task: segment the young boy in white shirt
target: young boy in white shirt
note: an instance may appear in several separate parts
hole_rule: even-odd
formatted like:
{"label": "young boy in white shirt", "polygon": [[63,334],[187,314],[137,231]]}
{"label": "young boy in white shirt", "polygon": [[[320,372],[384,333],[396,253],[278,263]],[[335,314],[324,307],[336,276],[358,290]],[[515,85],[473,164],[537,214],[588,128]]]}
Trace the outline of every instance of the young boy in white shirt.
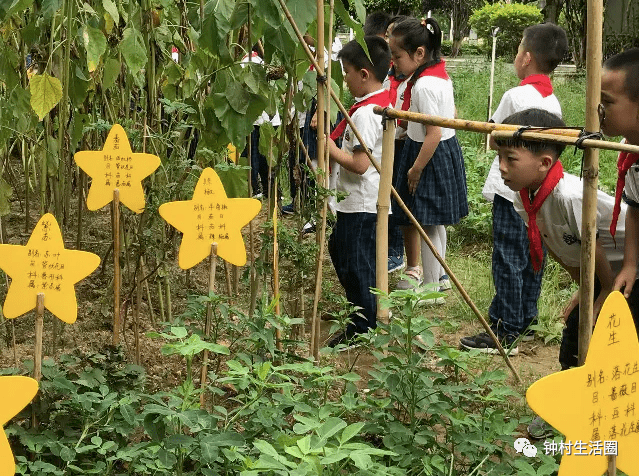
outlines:
{"label": "young boy in white shirt", "polygon": [[[516,355],[519,349],[512,345],[522,334],[525,341],[533,335],[524,331],[537,319],[537,301],[540,294],[544,267],[537,272],[533,271],[527,247],[526,228],[513,208],[514,193],[500,179],[498,158],[493,162],[482,192],[484,197],[493,203],[493,242],[492,269],[495,293],[488,311],[492,329],[504,345],[511,346],[511,355]],[[551,23],[543,23],[526,28],[514,63],[515,71],[521,82],[518,86],[506,91],[490,121],[499,123],[512,114],[532,107],[546,110],[561,117],[561,107],[553,89],[549,75],[556,67],[567,52],[568,46],[566,34],[562,28]],[[460,339],[462,347],[495,354],[498,350],[486,332]]]}
{"label": "young boy in white shirt", "polygon": [[[574,281],[579,282],[582,226],[583,184],[579,178],[564,173],[559,157],[564,147],[559,144],[512,139],[505,141],[497,141],[501,176],[507,186],[517,194],[513,203],[515,209],[527,224],[532,262],[539,267],[543,261],[542,241],[551,255],[569,272]],[[597,205],[597,238],[595,248],[595,273],[594,314],[596,318],[607,296],[613,288],[613,283],[621,268],[624,257],[624,245],[628,242],[623,225],[618,226],[614,241],[610,232],[614,203],[614,198],[598,190]],[[566,322],[563,332],[559,358],[562,370],[578,365],[579,305],[564,315]],[[556,116],[540,109],[530,109],[513,115],[504,120],[504,124],[516,124],[547,128],[564,127],[564,122]],[[635,283],[630,293],[626,296],[636,327],[639,327],[639,287]],[[539,416],[529,427],[529,434],[536,439],[549,436],[549,428]],[[624,204],[619,211],[619,223],[624,223],[626,208]]]}
{"label": "young boy in white shirt", "polygon": [[[382,139],[383,130],[380,116],[373,114],[375,104],[384,107],[391,106],[389,92],[381,87],[388,71],[390,62],[390,51],[385,41],[376,35],[364,38],[373,64],[360,45],[354,40],[345,45],[338,55],[345,73],[344,79],[356,102],[349,112],[350,117],[364,140],[364,144],[360,144],[349,125],[344,121],[336,126],[329,142],[330,160],[340,165],[337,181],[337,190],[349,194],[346,198],[336,204],[337,219],[329,241],[329,251],[337,275],[349,301],[360,309],[351,315],[351,322],[344,331],[332,337],[327,345],[333,348],[340,346],[341,351],[356,345],[355,336],[376,327],[376,299],[369,289],[375,286],[376,257],[375,252],[377,211],[376,207],[379,187],[379,174],[372,165],[363,147],[368,147],[375,159],[381,161]],[[342,149],[333,142],[343,134]]]}

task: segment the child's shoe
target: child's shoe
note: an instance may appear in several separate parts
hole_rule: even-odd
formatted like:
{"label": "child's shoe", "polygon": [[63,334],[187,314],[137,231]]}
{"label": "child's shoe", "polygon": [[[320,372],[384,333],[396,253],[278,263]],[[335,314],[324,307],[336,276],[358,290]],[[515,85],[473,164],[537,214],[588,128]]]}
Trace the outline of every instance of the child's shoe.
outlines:
{"label": "child's shoe", "polygon": [[450,290],[452,287],[448,274],[444,274],[439,280],[439,291],[441,292]]}
{"label": "child's shoe", "polygon": [[[496,344],[487,332],[483,332],[473,336],[465,337],[460,340],[461,347],[468,350],[476,349],[483,353],[494,354],[500,353],[499,352]],[[510,356],[514,356],[518,354],[518,347],[516,344],[516,338],[511,335],[501,336],[497,333],[496,335],[505,351]]]}
{"label": "child's shoe", "polygon": [[282,209],[282,214],[285,215],[292,215],[295,213],[295,209],[293,203],[291,203],[291,204],[283,206]]}
{"label": "child's shoe", "polygon": [[408,267],[404,273],[406,277],[398,282],[396,286],[396,290],[412,290],[416,288],[422,284],[422,272],[421,267],[418,266],[414,267]]}

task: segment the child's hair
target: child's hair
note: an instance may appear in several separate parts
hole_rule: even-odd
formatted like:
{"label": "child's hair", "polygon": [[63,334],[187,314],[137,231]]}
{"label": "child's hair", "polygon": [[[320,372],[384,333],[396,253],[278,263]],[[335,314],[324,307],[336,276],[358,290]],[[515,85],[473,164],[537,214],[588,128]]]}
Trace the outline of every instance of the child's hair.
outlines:
{"label": "child's hair", "polygon": [[385,36],[388,26],[391,22],[391,17],[388,13],[382,12],[374,12],[367,15],[363,28],[365,36]]}
{"label": "child's hair", "polygon": [[421,46],[425,48],[427,54],[431,53],[433,61],[440,60],[442,36],[441,30],[436,20],[430,18],[421,21],[415,18],[409,17],[397,23],[392,30],[392,34],[398,41],[399,46],[411,55]]}
{"label": "child's hair", "polygon": [[608,59],[604,62],[604,68],[611,71],[624,71],[626,75],[624,88],[627,95],[632,101],[639,102],[639,48],[635,47],[613,56]]}
{"label": "child's hair", "polygon": [[568,41],[565,31],[560,27],[550,22],[530,26],[526,28],[523,33],[522,43],[525,50],[530,52],[534,58],[542,72],[547,74],[551,73],[565,56],[568,50]]}
{"label": "child's hair", "polygon": [[[378,81],[383,82],[385,79],[390,66],[390,60],[391,54],[388,45],[384,39],[378,36],[367,36],[364,38],[371,59],[369,59],[361,45],[356,40],[352,40],[343,47],[338,54],[338,58],[360,70],[365,69],[371,72]],[[371,62],[372,58],[374,62]]]}
{"label": "child's hair", "polygon": [[388,25],[387,30],[388,32],[388,27],[393,27],[390,32],[392,35],[392,31],[396,25],[409,18],[411,17],[404,15],[398,15],[393,17],[392,17]]}
{"label": "child's hair", "polygon": [[[526,126],[546,128],[551,129],[565,127],[564,121],[558,116],[542,109],[531,108],[513,114],[507,117],[502,124],[511,124]],[[563,144],[548,142],[527,140],[519,138],[501,139],[494,141],[500,147],[524,148],[535,154],[547,153],[550,152],[555,160],[560,156],[565,147]]]}

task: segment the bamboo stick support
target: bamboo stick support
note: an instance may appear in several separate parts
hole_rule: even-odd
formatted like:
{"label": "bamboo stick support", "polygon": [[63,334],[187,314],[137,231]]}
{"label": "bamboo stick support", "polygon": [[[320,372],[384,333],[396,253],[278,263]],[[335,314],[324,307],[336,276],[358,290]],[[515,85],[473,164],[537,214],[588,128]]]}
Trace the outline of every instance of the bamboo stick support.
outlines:
{"label": "bamboo stick support", "polygon": [[[279,265],[279,250],[277,232],[277,210],[275,210],[273,214],[273,220],[274,224],[273,231],[274,235],[273,240],[273,297],[275,301],[275,313],[276,319],[278,322],[281,316],[280,299]],[[281,352],[283,351],[282,336],[281,328],[276,327],[276,347]]]}
{"label": "bamboo stick support", "polygon": [[[386,115],[391,118],[419,123],[427,125],[431,125],[459,130],[489,134],[495,130],[517,131],[522,126],[458,119],[444,118],[439,116],[435,116],[407,111],[402,111],[391,108],[383,108],[379,106],[375,106],[373,111],[377,114],[381,114],[385,111]],[[565,129],[548,129],[544,132],[551,134],[570,137],[578,137],[582,129],[572,128]]]}
{"label": "bamboo stick support", "polygon": [[[44,299],[45,295],[42,293],[38,293],[37,295],[35,321],[35,337],[34,360],[34,374],[33,378],[39,383],[42,375],[42,364],[43,342],[43,331],[44,323],[43,325],[44,313]],[[32,405],[32,423],[33,427],[38,427],[35,405]]]}
{"label": "bamboo stick support", "polygon": [[113,208],[113,228],[114,250],[114,310],[113,333],[113,345],[118,346],[120,342],[120,294],[120,288],[121,286],[120,277],[120,208],[119,189],[114,189]]}
{"label": "bamboo stick support", "polygon": [[[582,241],[581,246],[579,321],[579,344],[578,359],[579,365],[584,365],[592,333],[594,301],[595,251],[597,227],[596,223],[597,209],[597,186],[599,170],[599,150],[590,147],[584,152],[583,175]],[[586,98],[586,127],[588,131],[598,131],[600,127],[598,107],[600,101],[601,85],[602,43],[603,19],[603,0],[587,0],[587,51],[586,58],[587,81]]]}
{"label": "bamboo stick support", "polygon": [[[322,65],[322,69],[316,69],[318,77],[317,86],[317,150],[318,168],[322,173],[321,180],[323,185],[326,186],[327,172],[328,168],[325,159],[326,135],[326,91],[322,83],[319,79],[324,73],[324,47],[325,43],[324,26],[324,0],[317,0],[317,41],[316,45],[317,63]],[[317,236],[319,248],[317,255],[316,274],[312,318],[312,325],[310,347],[310,353],[313,357],[315,362],[319,362],[320,324],[318,314],[318,306],[321,293],[321,288],[326,230],[327,199],[323,198],[319,205],[321,221]],[[305,41],[301,38],[302,43],[306,46]]]}
{"label": "bamboo stick support", "polygon": [[139,266],[137,271],[136,288],[136,302],[134,310],[134,336],[135,358],[135,363],[139,366],[141,363],[140,341],[139,336],[139,326],[140,314],[142,299],[142,284],[140,281],[143,276],[142,268],[143,267]]}
{"label": "bamboo stick support", "polygon": [[[581,146],[587,149],[593,148],[617,151],[623,151],[633,153],[639,153],[639,146],[629,144],[593,139],[586,139],[582,141]],[[564,144],[569,146],[577,144],[578,138],[549,134],[544,131],[525,131],[521,133],[521,138],[527,140],[552,142]],[[493,138],[502,140],[512,138],[516,132],[495,130],[490,134]]]}
{"label": "bamboo stick support", "polygon": [[617,455],[609,455],[608,458],[608,463],[607,476],[616,476],[617,474],[616,467],[616,463]]}
{"label": "bamboo stick support", "polygon": [[[491,329],[489,325],[454,274],[439,254],[418,221],[414,217],[394,188],[390,188],[393,197],[415,227],[416,227],[422,238],[430,248],[433,254],[449,276],[451,280],[493,341],[496,343],[497,349],[515,378],[517,383],[521,383],[521,379],[518,373],[510,361],[506,353]],[[323,74],[324,68],[314,58],[308,47],[304,42],[303,37],[283,0],[278,0],[285,14],[303,47],[308,57],[319,75]],[[340,100],[335,91],[331,90],[331,96],[344,116],[345,119],[352,128],[353,132],[360,144],[364,145],[365,142]],[[381,172],[381,168],[367,147],[362,147],[372,164],[378,172]],[[375,111],[380,114],[385,110],[376,107]],[[397,112],[389,108],[388,112],[392,113]],[[471,123],[474,121],[461,121],[465,123]],[[389,117],[396,118],[395,116],[388,114]],[[479,123],[483,125],[491,123]]]}
{"label": "bamboo stick support", "polygon": [[[396,121],[393,119],[384,119],[383,126],[384,130],[383,135],[382,158],[377,207],[376,248],[376,287],[384,293],[388,293],[388,234],[390,201],[392,183]],[[376,296],[377,302],[377,320],[381,322],[387,323],[389,318],[389,313],[388,308],[383,308],[380,304],[380,295]]]}
{"label": "bamboo stick support", "polygon": [[229,262],[224,261],[224,267],[227,290],[227,293],[229,297],[229,298],[232,302],[233,294],[232,282],[231,271],[231,266]]}
{"label": "bamboo stick support", "polygon": [[[216,272],[217,252],[218,244],[214,242],[211,246],[211,249],[209,263],[209,282],[208,291],[209,297],[215,290]],[[201,385],[200,404],[203,409],[205,402],[205,391],[208,368],[208,350],[204,349],[203,360],[201,374]],[[212,315],[213,311],[211,301],[207,302],[207,309],[204,333],[205,337],[208,340],[211,331],[212,323]]]}

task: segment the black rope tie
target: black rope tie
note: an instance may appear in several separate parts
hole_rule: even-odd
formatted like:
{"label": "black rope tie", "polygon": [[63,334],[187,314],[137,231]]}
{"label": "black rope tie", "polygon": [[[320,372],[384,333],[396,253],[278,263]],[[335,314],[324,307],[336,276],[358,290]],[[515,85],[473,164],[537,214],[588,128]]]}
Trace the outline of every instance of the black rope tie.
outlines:
{"label": "black rope tie", "polygon": [[516,141],[518,141],[522,139],[522,134],[527,131],[531,129],[531,125],[526,125],[528,126],[523,126],[521,127],[513,133],[512,139]]}
{"label": "black rope tie", "polygon": [[328,80],[327,76],[325,75],[320,75],[318,74],[316,78],[317,82],[322,84],[326,84]]}
{"label": "black rope tie", "polygon": [[389,105],[382,110],[381,118],[383,129],[384,130],[386,130],[386,125],[388,120],[392,120],[391,119],[388,115],[388,109],[392,109],[391,108]]}
{"label": "black rope tie", "polygon": [[585,147],[583,146],[583,142],[590,139],[603,140],[603,135],[600,131],[598,132],[588,132],[584,129],[582,129],[574,145],[575,147],[573,154],[574,156],[578,150],[582,150],[581,164],[580,169],[580,178],[583,178],[584,163],[585,157]]}

